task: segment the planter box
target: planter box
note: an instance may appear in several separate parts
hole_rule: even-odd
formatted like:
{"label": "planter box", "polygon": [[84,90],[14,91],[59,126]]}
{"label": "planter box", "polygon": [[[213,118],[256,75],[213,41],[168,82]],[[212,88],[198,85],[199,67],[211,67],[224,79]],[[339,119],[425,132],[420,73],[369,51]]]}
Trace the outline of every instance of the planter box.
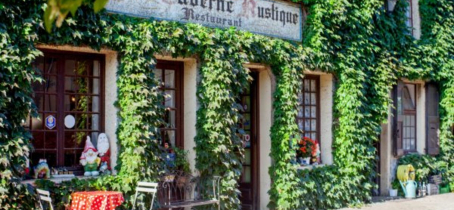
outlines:
{"label": "planter box", "polygon": [[440,194],[449,193],[450,191],[450,186],[449,185],[441,186],[440,184],[439,188],[439,192]]}
{"label": "planter box", "polygon": [[439,194],[439,189],[438,185],[434,184],[427,184],[427,194],[430,195],[435,195]]}
{"label": "planter box", "polygon": [[398,193],[398,190],[396,189],[390,189],[389,192],[389,196],[392,197],[396,197]]}

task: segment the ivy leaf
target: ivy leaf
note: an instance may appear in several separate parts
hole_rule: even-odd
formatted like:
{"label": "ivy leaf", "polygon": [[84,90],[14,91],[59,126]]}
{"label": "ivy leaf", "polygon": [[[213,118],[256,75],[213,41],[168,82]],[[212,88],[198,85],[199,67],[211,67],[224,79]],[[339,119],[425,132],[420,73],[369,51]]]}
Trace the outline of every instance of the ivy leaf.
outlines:
{"label": "ivy leaf", "polygon": [[110,0],[95,0],[93,7],[94,7],[94,12],[97,13],[103,9],[108,2]]}

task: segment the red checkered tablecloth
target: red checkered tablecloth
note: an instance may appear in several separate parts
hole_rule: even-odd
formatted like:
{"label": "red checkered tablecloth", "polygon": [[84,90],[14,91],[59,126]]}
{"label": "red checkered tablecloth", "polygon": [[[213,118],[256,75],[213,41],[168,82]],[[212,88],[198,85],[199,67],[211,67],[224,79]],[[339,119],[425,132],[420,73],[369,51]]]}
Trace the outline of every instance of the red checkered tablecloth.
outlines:
{"label": "red checkered tablecloth", "polygon": [[121,205],[124,200],[123,196],[121,192],[109,191],[86,191],[84,192],[76,192],[71,195],[72,199],[71,204],[71,210],[114,210],[117,206]]}

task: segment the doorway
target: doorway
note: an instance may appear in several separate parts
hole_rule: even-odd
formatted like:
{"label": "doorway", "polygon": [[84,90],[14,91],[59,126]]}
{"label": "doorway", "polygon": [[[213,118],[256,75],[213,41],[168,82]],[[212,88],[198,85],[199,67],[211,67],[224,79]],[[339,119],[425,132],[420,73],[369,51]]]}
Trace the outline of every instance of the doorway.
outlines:
{"label": "doorway", "polygon": [[240,198],[241,204],[241,208],[244,210],[253,210],[258,209],[257,202],[258,204],[258,194],[259,190],[258,188],[259,178],[258,174],[259,170],[259,135],[258,137],[259,129],[258,120],[259,107],[257,102],[258,100],[258,93],[257,89],[258,85],[258,72],[252,72],[251,75],[253,80],[250,84],[250,88],[242,94],[240,98],[243,109],[242,114],[244,118],[241,126],[246,134],[243,137],[243,146],[245,150],[245,154],[242,173],[239,183],[239,187],[241,194]]}

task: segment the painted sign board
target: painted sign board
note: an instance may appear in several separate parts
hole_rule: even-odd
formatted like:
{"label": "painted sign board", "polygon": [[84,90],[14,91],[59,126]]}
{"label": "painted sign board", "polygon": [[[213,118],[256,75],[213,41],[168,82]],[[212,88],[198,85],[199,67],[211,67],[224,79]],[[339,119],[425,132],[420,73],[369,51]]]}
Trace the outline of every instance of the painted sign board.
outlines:
{"label": "painted sign board", "polygon": [[185,23],[196,23],[210,27],[221,28],[235,27],[241,30],[249,31],[253,33],[297,41],[301,41],[302,37],[302,14],[301,7],[297,4],[279,1],[265,0],[133,0],[110,0],[105,8],[110,12],[115,13],[119,13],[132,16],[147,18],[151,17],[162,20],[178,21]]}

